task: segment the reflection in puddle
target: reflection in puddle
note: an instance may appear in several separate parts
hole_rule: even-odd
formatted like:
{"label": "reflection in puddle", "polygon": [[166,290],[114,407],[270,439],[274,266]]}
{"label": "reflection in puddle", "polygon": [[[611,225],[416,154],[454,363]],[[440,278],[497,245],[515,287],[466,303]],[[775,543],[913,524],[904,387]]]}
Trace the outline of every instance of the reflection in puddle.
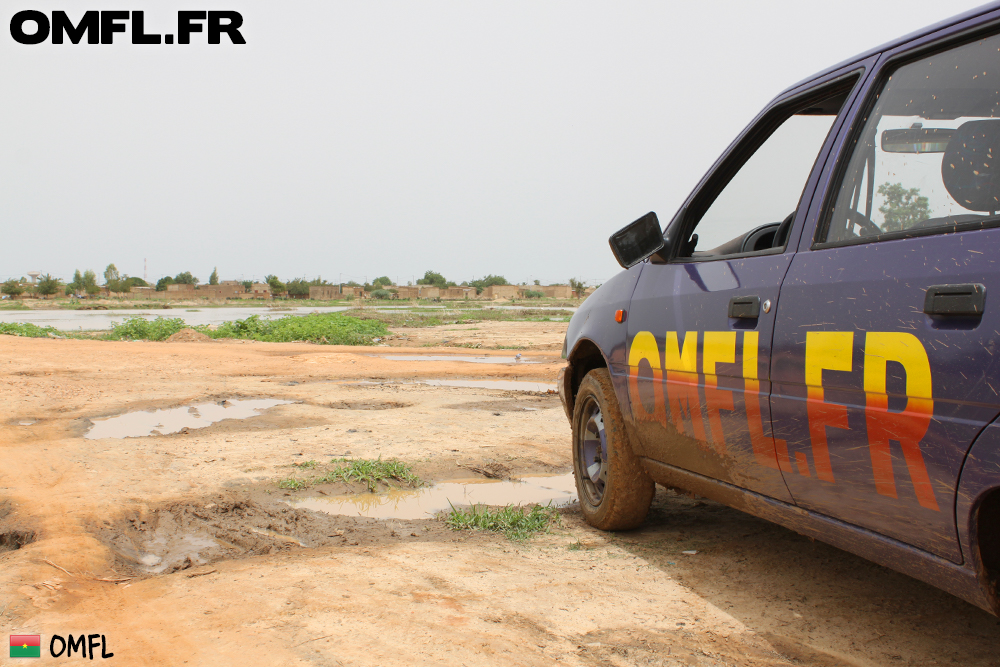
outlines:
{"label": "reflection in puddle", "polygon": [[562,475],[527,476],[515,481],[500,481],[476,479],[442,483],[430,487],[415,489],[393,489],[386,493],[366,493],[332,497],[314,497],[288,501],[292,506],[327,513],[383,519],[424,519],[432,517],[439,512],[449,510],[451,505],[462,506],[477,504],[491,505],[552,504],[558,506],[569,504],[577,499],[573,472]]}
{"label": "reflection in puddle", "polygon": [[556,392],[556,384],[551,383],[503,380],[421,380],[417,383],[433,386],[478,388],[517,391],[544,392]]}
{"label": "reflection in puddle", "polygon": [[142,437],[152,435],[162,435],[176,433],[185,428],[193,429],[202,428],[226,419],[242,419],[259,415],[261,411],[278,405],[292,403],[293,401],[270,399],[251,399],[239,400],[235,399],[198,404],[175,408],[133,412],[110,418],[93,420],[94,425],[84,437],[88,439]]}
{"label": "reflection in puddle", "polygon": [[530,361],[525,358],[518,356],[482,356],[458,355],[370,355],[390,360],[409,361],[458,361],[475,363],[496,364],[534,364],[538,361]]}
{"label": "reflection in puddle", "polygon": [[503,380],[434,380],[395,381],[351,380],[330,380],[326,381],[334,384],[352,386],[374,386],[422,384],[432,386],[475,388],[548,393],[556,393],[557,389],[556,384],[539,382]]}

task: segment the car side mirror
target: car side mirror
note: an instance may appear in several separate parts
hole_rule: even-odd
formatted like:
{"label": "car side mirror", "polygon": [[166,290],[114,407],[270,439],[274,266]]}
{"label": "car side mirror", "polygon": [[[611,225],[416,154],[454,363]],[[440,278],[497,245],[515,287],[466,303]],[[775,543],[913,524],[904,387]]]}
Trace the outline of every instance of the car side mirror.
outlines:
{"label": "car side mirror", "polygon": [[624,268],[630,268],[648,258],[662,249],[664,245],[664,239],[658,219],[654,212],[650,212],[626,226],[612,235],[609,239],[609,243],[617,261]]}

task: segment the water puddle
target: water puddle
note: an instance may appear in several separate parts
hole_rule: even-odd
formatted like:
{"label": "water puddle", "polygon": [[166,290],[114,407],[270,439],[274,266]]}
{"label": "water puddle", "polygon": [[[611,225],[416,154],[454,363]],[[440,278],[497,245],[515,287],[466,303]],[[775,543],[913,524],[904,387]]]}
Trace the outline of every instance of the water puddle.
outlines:
{"label": "water puddle", "polygon": [[551,504],[558,506],[570,504],[577,499],[573,472],[558,476],[546,475],[524,476],[520,480],[504,481],[476,479],[453,481],[417,489],[395,489],[385,493],[367,493],[330,497],[311,497],[287,502],[295,508],[303,508],[325,513],[374,518],[410,520],[431,518],[439,512],[449,510],[451,506],[467,506],[475,504],[494,505]]}
{"label": "water puddle", "polygon": [[351,386],[374,386],[422,384],[432,386],[476,388],[515,391],[548,393],[553,394],[557,393],[557,385],[553,383],[507,380],[434,380],[394,381],[352,380],[348,381],[338,380],[327,380],[328,383]]}
{"label": "water puddle", "polygon": [[421,380],[417,383],[433,386],[477,388],[532,392],[555,393],[558,385],[551,383],[504,380]]}
{"label": "water puddle", "polygon": [[292,403],[293,401],[273,399],[232,399],[175,408],[133,412],[109,418],[93,420],[94,424],[84,437],[88,439],[141,437],[155,435],[165,435],[179,432],[184,429],[198,429],[226,419],[243,419],[259,415],[261,411],[278,405]]}
{"label": "water puddle", "polygon": [[540,362],[534,361],[530,361],[525,358],[518,356],[482,356],[460,355],[369,355],[391,360],[406,361],[436,361],[440,362],[457,361],[474,363],[495,364],[535,364]]}

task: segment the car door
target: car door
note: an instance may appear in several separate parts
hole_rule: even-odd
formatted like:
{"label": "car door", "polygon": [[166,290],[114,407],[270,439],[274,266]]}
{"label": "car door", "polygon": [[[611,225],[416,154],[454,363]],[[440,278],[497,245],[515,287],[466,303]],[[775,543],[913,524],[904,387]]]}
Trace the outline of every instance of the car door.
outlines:
{"label": "car door", "polygon": [[797,215],[801,200],[808,204],[809,178],[819,155],[822,159],[830,129],[861,75],[856,68],[830,75],[817,84],[780,99],[749,128],[688,201],[667,232],[674,239],[669,256],[656,256],[644,266],[632,297],[627,320],[630,406],[642,454],[646,459],[790,501],[780,472],[771,431],[768,398],[773,305],[791,258],[803,216]]}
{"label": "car door", "polygon": [[980,431],[1000,412],[1000,303],[1000,216],[1000,138],[1000,72],[995,69],[1000,37],[995,35],[955,44],[921,46],[923,55],[891,54],[875,76],[844,142],[846,148],[832,179],[814,226],[804,234],[775,305],[772,411],[776,436],[787,442],[790,459],[783,476],[796,503],[805,508],[888,536],[955,562],[962,562],[955,526],[956,485],[967,450]]}

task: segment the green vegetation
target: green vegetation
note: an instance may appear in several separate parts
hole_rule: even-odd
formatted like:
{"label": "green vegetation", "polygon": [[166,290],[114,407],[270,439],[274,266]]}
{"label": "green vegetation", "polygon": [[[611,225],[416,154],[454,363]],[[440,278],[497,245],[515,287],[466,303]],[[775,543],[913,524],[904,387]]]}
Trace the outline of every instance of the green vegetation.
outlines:
{"label": "green vegetation", "polygon": [[66,286],[71,289],[73,293],[77,293],[90,295],[94,295],[100,293],[100,288],[97,284],[97,278],[95,272],[89,269],[82,273],[77,269],[74,274],[73,281]]}
{"label": "green vegetation", "polygon": [[265,281],[270,288],[273,294],[281,294],[285,292],[287,288],[285,284],[274,274],[265,276]]}
{"label": "green vegetation", "polygon": [[469,508],[457,508],[453,506],[445,518],[446,525],[453,530],[485,530],[501,533],[510,540],[522,541],[535,534],[548,531],[551,524],[558,521],[558,513],[555,507],[534,505],[529,507],[510,505],[494,509],[483,506],[474,505]]}
{"label": "green vegetation", "polygon": [[153,320],[147,320],[139,316],[130,316],[120,323],[113,321],[111,330],[104,335],[104,340],[140,340],[163,341],[187,326],[182,318],[168,318],[158,317]]}
{"label": "green vegetation", "polygon": [[364,482],[371,492],[375,491],[380,483],[388,485],[392,480],[412,486],[419,486],[422,481],[413,473],[410,465],[396,459],[392,459],[384,461],[380,458],[375,460],[367,459],[359,459],[351,460],[343,459],[330,461],[339,465],[321,477],[315,479],[314,483],[327,483],[340,481],[349,483],[354,482]]}
{"label": "green vegetation", "polygon": [[541,298],[545,296],[544,293],[545,292],[528,290],[524,294],[525,298]]}
{"label": "green vegetation", "polygon": [[445,288],[455,283],[449,283],[442,274],[429,270],[425,272],[423,279],[417,279],[416,284],[419,285],[432,285],[441,288]]}
{"label": "green vegetation", "polygon": [[[358,482],[364,483],[370,492],[375,492],[380,484],[391,486],[391,482],[395,481],[411,486],[420,486],[421,480],[413,473],[410,465],[395,459],[386,460],[374,459],[333,459],[321,474],[308,479],[301,479],[290,477],[279,481],[278,486],[283,489],[300,490],[316,484],[339,482],[351,483]],[[292,466],[304,469],[315,469],[319,464],[314,460],[300,463],[293,463]]]}
{"label": "green vegetation", "polygon": [[298,490],[304,489],[310,486],[309,482],[291,477],[278,481],[278,487],[283,489]]}
{"label": "green vegetation", "polygon": [[25,290],[17,279],[11,279],[4,282],[0,290],[4,294],[14,297],[21,295]]}
{"label": "green vegetation", "polygon": [[502,276],[490,274],[479,280],[474,280],[469,282],[469,285],[475,287],[477,291],[477,294],[481,294],[487,287],[495,285],[506,285],[511,284]]}
{"label": "green vegetation", "polygon": [[907,229],[918,223],[930,218],[929,202],[927,197],[921,196],[919,188],[905,189],[901,183],[891,184],[887,182],[878,187],[878,194],[885,197],[885,203],[877,209],[884,215],[884,221],[881,227],[884,232],[891,232]]}
{"label": "green vegetation", "polygon": [[302,316],[290,316],[272,320],[253,315],[243,320],[222,323],[215,331],[206,330],[202,331],[214,338],[228,338],[247,339],[271,342],[308,341],[326,344],[343,345],[373,345],[376,338],[386,337],[388,331],[386,325],[380,321],[368,319],[364,320],[339,313],[327,313]]}
{"label": "green vegetation", "polygon": [[52,277],[51,274],[45,273],[47,274],[42,275],[37,286],[38,293],[44,296],[50,296],[57,293],[61,287],[60,282],[58,279]]}
{"label": "green vegetation", "polygon": [[196,285],[199,283],[199,279],[193,276],[190,271],[186,271],[178,274],[173,278],[173,282],[179,284],[185,284]]}
{"label": "green vegetation", "polygon": [[209,285],[218,285],[219,283],[218,275],[217,271],[217,267],[215,267],[210,275],[209,281]]}
{"label": "green vegetation", "polygon": [[294,297],[308,297],[310,284],[303,279],[295,279],[290,281],[285,285],[288,295]]}
{"label": "green vegetation", "polygon": [[0,334],[3,334],[26,337],[50,337],[52,336],[65,337],[67,335],[52,327],[40,327],[36,325],[28,323],[0,323]]}

